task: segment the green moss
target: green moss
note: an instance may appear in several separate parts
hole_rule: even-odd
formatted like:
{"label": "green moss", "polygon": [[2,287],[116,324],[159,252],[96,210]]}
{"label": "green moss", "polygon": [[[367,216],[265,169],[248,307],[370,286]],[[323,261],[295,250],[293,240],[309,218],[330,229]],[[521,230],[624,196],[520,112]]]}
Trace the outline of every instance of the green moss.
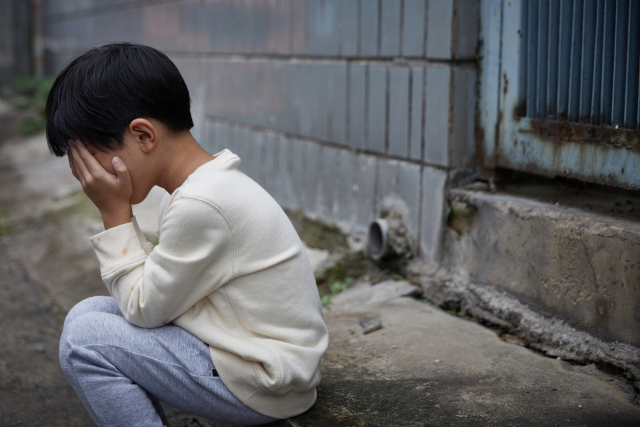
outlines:
{"label": "green moss", "polygon": [[472,224],[478,212],[478,208],[466,201],[451,199],[449,203],[450,212],[447,221],[448,225],[460,236],[468,226]]}
{"label": "green moss", "polygon": [[156,234],[143,233],[146,239],[146,240],[154,245],[158,245],[159,241],[159,236]]}
{"label": "green moss", "polygon": [[357,278],[362,276],[369,271],[370,268],[375,268],[372,262],[361,252],[345,252],[343,256],[331,267],[324,271],[321,277],[317,277],[316,280],[320,295],[325,295],[331,292],[330,285],[336,282],[343,282],[350,278]]}
{"label": "green moss", "polygon": [[331,302],[333,297],[339,293],[349,288],[354,281],[353,277],[348,277],[343,281],[336,281],[332,283],[329,287],[329,292],[321,296],[321,301],[323,306],[328,306]]}
{"label": "green moss", "polygon": [[305,242],[308,247],[333,251],[340,250],[344,250],[348,248],[347,238],[337,227],[324,224],[320,222],[311,220],[307,218],[299,211],[287,211],[286,213],[294,226],[301,239]]}

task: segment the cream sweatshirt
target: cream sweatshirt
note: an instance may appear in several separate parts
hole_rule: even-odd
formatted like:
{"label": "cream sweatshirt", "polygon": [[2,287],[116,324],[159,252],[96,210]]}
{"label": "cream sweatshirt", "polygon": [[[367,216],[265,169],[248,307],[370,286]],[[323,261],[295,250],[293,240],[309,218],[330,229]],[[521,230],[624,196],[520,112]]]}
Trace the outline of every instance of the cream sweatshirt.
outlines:
{"label": "cream sweatshirt", "polygon": [[214,159],[195,170],[181,186],[163,199],[159,212],[159,243],[155,247],[145,239],[133,217],[131,222],[105,231],[90,238],[100,263],[102,278],[128,322],[140,327],[155,328],[171,322],[191,333],[209,345],[212,360],[223,382],[245,405],[262,414],[276,418],[286,418],[300,414],[312,406],[316,398],[316,388],[320,381],[320,360],[328,347],[328,334],[311,265],[299,238],[288,218],[274,199],[254,181],[238,170],[240,158],[228,150],[223,150]]}

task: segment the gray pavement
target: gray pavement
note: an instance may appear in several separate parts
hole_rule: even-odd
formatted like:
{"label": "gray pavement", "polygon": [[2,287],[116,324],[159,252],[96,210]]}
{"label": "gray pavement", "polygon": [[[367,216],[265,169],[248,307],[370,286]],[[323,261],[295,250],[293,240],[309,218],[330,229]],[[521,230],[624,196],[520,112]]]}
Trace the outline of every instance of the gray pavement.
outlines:
{"label": "gray pavement", "polygon": [[[501,340],[493,331],[468,320],[451,316],[430,304],[405,295],[415,291],[407,282],[386,282],[374,285],[362,283],[334,297],[325,315],[331,338],[330,348],[322,363],[323,378],[317,403],[310,411],[291,420],[279,422],[278,426],[555,426],[640,426],[640,408],[634,404],[634,390],[623,378],[602,373],[594,365],[582,366],[546,357],[518,345]],[[107,294],[99,275],[98,265],[87,238],[102,229],[97,211],[84,196],[70,173],[65,159],[57,159],[49,155],[42,135],[27,139],[4,135],[0,145],[0,333],[0,424],[10,426],[89,426],[93,424],[61,372],[57,358],[57,345],[64,315],[76,302],[91,295]],[[160,191],[136,209],[146,232],[155,232],[155,209]],[[169,415],[173,426],[213,426],[217,425],[170,408]],[[365,335],[358,321],[364,316],[379,320],[383,328]]]}

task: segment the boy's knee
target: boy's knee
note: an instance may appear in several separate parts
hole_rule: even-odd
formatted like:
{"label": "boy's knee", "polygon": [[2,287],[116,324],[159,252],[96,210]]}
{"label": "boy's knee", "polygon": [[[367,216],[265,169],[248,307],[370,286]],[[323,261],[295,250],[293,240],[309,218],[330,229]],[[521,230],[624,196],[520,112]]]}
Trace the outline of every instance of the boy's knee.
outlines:
{"label": "boy's knee", "polygon": [[79,302],[70,310],[65,319],[63,329],[64,330],[78,317],[84,314],[92,312],[104,312],[111,313],[115,310],[118,310],[117,305],[111,296],[93,296]]}
{"label": "boy's knee", "polygon": [[[111,314],[102,312],[89,311],[82,313],[76,313],[69,323],[65,321],[65,326],[60,338],[59,349],[59,356],[61,365],[63,369],[70,365],[73,355],[79,347],[84,347],[96,344],[109,344],[109,333],[105,334],[103,329],[111,329],[110,321],[111,322],[120,320]],[[74,309],[81,304],[80,302]]]}

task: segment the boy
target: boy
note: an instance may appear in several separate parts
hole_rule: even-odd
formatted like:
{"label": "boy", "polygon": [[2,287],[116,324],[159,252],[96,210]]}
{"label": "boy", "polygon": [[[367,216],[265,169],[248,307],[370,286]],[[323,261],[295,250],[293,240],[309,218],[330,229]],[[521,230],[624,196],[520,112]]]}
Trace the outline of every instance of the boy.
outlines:
{"label": "boy", "polygon": [[[90,239],[100,263],[102,277],[112,297],[93,297],[79,303],[67,314],[60,343],[61,367],[93,419],[101,426],[167,426],[161,402],[224,423],[258,425],[297,415],[312,407],[320,379],[319,363],[329,341],[312,269],[299,238],[280,206],[257,184],[237,169],[241,160],[227,149],[213,156],[201,148],[188,131],[192,126],[189,92],[176,66],[162,53],[149,47],[121,42],[92,49],[69,63],[59,74],[49,94],[46,108],[48,145],[56,156],[68,155],[71,170],[102,215],[105,231]],[[155,247],[144,239],[130,208],[143,200],[155,184],[168,191],[159,209],[159,243]]]}

